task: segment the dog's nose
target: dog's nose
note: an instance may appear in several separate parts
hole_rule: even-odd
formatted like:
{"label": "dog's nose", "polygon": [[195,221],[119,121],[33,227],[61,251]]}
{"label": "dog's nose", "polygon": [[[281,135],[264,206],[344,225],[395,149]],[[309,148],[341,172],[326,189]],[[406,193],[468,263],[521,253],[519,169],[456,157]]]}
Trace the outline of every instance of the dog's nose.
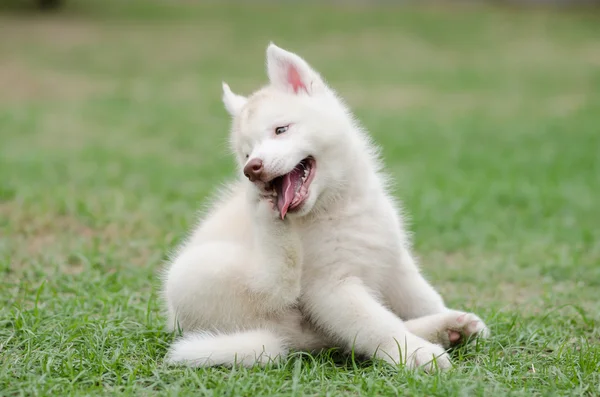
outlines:
{"label": "dog's nose", "polygon": [[260,179],[262,175],[263,169],[263,161],[257,158],[253,158],[245,165],[244,170],[244,174],[249,180],[253,182]]}

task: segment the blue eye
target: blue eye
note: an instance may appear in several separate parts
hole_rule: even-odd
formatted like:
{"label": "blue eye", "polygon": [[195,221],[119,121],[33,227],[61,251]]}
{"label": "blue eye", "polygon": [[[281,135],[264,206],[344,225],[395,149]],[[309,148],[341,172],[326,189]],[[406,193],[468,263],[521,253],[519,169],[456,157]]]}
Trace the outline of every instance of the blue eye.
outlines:
{"label": "blue eye", "polygon": [[290,126],[280,126],[275,129],[275,134],[278,135],[283,133],[287,131],[289,127]]}

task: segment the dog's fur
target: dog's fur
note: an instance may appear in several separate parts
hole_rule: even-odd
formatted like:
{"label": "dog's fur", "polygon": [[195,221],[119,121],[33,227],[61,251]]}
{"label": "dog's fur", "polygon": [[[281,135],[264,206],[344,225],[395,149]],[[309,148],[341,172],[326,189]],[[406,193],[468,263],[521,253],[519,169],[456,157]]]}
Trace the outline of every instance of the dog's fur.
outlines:
{"label": "dog's fur", "polygon": [[[240,167],[240,178],[219,194],[217,202],[174,257],[164,276],[164,292],[171,329],[183,329],[183,337],[174,343],[167,357],[168,363],[195,366],[264,364],[269,360],[284,357],[290,349],[312,351],[330,347],[353,348],[356,353],[414,367],[435,368],[448,368],[450,364],[446,349],[473,336],[486,336],[489,330],[476,315],[447,309],[440,296],[421,274],[410,252],[409,242],[397,206],[388,192],[377,150],[343,103],[318,74],[302,58],[271,43],[267,49],[267,66],[270,83],[247,98],[235,94],[223,82],[223,101],[232,118],[231,145]],[[259,183],[252,183],[242,176],[242,169],[252,159],[260,159],[269,178],[288,173],[306,156],[314,157],[316,166],[308,197],[300,208],[283,216],[264,193]],[[274,130],[281,125],[291,125],[285,134],[275,135]]]}

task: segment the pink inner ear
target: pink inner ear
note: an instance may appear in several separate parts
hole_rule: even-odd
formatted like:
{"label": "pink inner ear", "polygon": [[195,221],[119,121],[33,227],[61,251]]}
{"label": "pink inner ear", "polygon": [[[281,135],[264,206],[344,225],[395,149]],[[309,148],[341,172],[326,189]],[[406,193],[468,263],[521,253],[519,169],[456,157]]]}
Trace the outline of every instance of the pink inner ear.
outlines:
{"label": "pink inner ear", "polygon": [[295,93],[299,93],[297,92],[301,89],[303,89],[307,92],[308,92],[306,87],[304,83],[302,81],[301,77],[299,73],[295,67],[291,65],[289,65],[288,69],[287,78],[288,82],[292,87]]}

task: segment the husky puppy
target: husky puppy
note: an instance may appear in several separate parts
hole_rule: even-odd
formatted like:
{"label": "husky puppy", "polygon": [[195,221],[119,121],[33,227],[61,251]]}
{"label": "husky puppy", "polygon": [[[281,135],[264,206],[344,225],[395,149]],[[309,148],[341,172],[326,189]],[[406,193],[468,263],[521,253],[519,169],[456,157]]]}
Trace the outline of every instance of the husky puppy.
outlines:
{"label": "husky puppy", "polygon": [[388,190],[377,149],[343,102],[316,71],[302,58],[271,43],[265,52],[269,84],[247,97],[235,94],[223,83],[223,102],[232,119],[230,143],[239,167],[239,177],[219,194],[212,207],[173,257],[164,274],[163,294],[171,328],[183,329],[183,336],[172,345],[167,357],[168,363],[193,366],[238,365],[250,366],[284,358],[290,349],[312,351],[330,347],[337,347],[411,368],[446,369],[452,365],[445,349],[476,336],[487,336],[489,332],[483,321],[474,314],[449,309],[436,291],[421,274],[411,254],[409,242],[398,207]]}

